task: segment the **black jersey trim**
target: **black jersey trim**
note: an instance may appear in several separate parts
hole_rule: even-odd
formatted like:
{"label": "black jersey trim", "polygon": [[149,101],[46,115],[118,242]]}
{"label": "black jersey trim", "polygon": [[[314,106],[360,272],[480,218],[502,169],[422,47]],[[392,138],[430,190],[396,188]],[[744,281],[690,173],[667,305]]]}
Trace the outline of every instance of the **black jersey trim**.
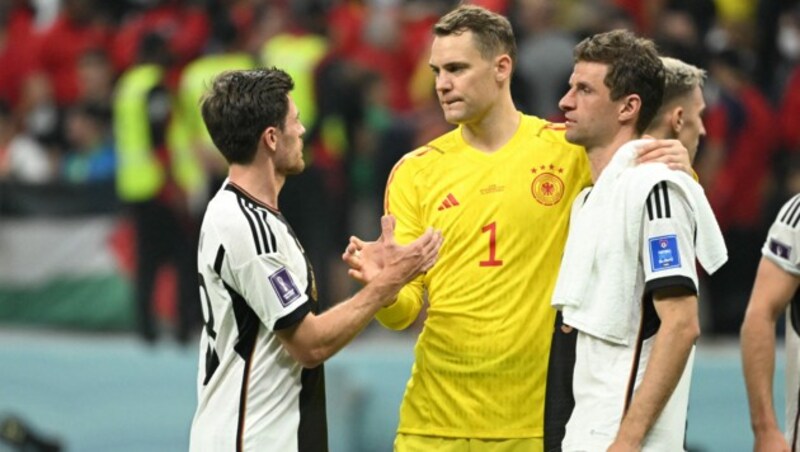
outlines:
{"label": "black jersey trim", "polygon": [[654,186],[647,198],[646,203],[646,207],[649,221],[653,221],[654,219],[671,218],[671,206],[666,181],[662,181]]}
{"label": "black jersey trim", "polygon": [[221,277],[222,266],[224,259],[225,255],[225,251],[224,246],[220,245],[217,252],[213,267],[216,274]]}
{"label": "black jersey trim", "polygon": [[255,347],[254,344],[249,353],[245,358],[245,363],[242,378],[242,382],[240,391],[239,410],[237,428],[236,451],[239,452],[243,452],[244,448],[244,442],[247,408],[247,403],[249,383]]}
{"label": "black jersey trim", "polygon": [[800,195],[796,195],[792,200],[791,203],[784,213],[781,217],[779,221],[789,226],[795,227],[797,224],[799,218],[800,220],[800,215],[798,215],[798,211],[800,208]]}
{"label": "black jersey trim", "polygon": [[645,294],[653,294],[655,291],[672,287],[682,287],[688,289],[692,294],[697,295],[697,288],[693,280],[687,276],[679,275],[665,277],[651,280],[645,283]]}
{"label": "black jersey trim", "polygon": [[249,214],[249,210],[246,206],[246,201],[238,197],[237,202],[243,215],[246,219],[248,223],[255,246],[257,255],[261,255],[263,252],[261,248],[261,243],[259,239],[257,230],[256,229],[256,225],[253,219]]}
{"label": "black jersey trim", "polygon": [[312,369],[303,369],[301,373],[301,388],[299,398],[300,418],[297,433],[298,452],[328,452],[328,442],[324,364]]}
{"label": "black jersey trim", "polygon": [[274,331],[282,330],[297,324],[304,319],[306,315],[312,311],[312,304],[311,300],[306,300],[302,305],[298,306],[295,310],[283,317],[277,320],[273,328]]}
{"label": "black jersey trim", "polygon": [[267,214],[267,209],[261,209],[260,212],[262,221],[265,226],[267,230],[269,241],[269,246],[271,251],[277,251],[277,246],[276,237],[269,224]]}
{"label": "black jersey trim", "polygon": [[281,213],[275,210],[253,198],[233,184],[227,184],[224,189],[231,192],[237,196],[237,201],[243,214],[247,220],[255,245],[257,254],[269,253],[277,251],[277,243],[275,235],[269,225],[268,220],[267,213],[272,213],[281,219]]}
{"label": "black jersey trim", "polygon": [[[645,316],[643,311],[640,321],[639,331],[637,336],[634,353],[632,359],[631,368],[625,394],[625,398],[623,407],[623,412],[622,419],[626,415],[632,401],[634,395],[636,378],[639,368],[644,339]],[[643,295],[642,302],[642,308],[644,305],[644,301],[645,297]]]}
{"label": "black jersey trim", "polygon": [[566,425],[574,409],[575,404],[573,388],[573,380],[576,357],[576,348],[578,331],[563,324],[563,317],[561,311],[557,311],[548,362],[544,411],[544,452],[561,452],[561,445],[564,438]]}

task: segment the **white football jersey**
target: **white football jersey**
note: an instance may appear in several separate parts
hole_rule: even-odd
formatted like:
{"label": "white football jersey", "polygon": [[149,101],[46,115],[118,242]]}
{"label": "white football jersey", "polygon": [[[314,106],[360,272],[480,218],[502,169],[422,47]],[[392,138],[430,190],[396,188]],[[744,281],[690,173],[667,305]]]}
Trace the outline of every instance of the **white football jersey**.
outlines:
{"label": "white football jersey", "polygon": [[[688,202],[666,182],[660,182],[653,189],[646,201],[640,241],[639,263],[633,300],[619,300],[619,314],[631,319],[633,336],[627,346],[614,344],[582,332],[578,332],[572,388],[575,404],[566,426],[566,431],[562,446],[563,451],[591,451],[606,450],[616,436],[622,419],[643,379],[645,371],[660,324],[654,305],[653,292],[668,287],[681,286],[697,294],[697,275],[695,261],[695,224]],[[684,444],[691,374],[694,356],[693,349],[678,385],[661,414],[646,437],[643,446],[643,451],[675,451],[684,449]],[[591,189],[585,189],[574,202],[572,216],[580,215]]]}
{"label": "white football jersey", "polygon": [[274,331],[297,325],[309,312],[319,312],[312,268],[291,228],[279,211],[261,203],[236,186],[227,181],[209,204],[202,224],[198,255],[200,291],[205,326],[201,335],[198,380],[198,406],[192,423],[190,451],[327,451],[327,440],[323,366],[305,370],[283,347]]}
{"label": "white football jersey", "polygon": [[[791,275],[800,276],[800,195],[796,195],[782,207],[770,229],[762,249],[762,255]],[[787,309],[786,316],[785,341],[786,357],[786,387],[785,391],[786,423],[786,437],[790,444],[792,450],[796,450],[800,444],[797,437],[798,425],[798,397],[800,397],[800,310],[799,299],[795,297]]]}

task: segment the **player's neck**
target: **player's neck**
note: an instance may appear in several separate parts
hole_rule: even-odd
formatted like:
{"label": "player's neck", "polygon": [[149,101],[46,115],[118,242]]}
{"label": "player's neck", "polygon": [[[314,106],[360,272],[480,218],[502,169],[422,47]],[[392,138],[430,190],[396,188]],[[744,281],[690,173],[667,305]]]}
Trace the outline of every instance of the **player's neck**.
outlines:
{"label": "player's neck", "polygon": [[642,137],[633,130],[627,131],[623,129],[613,137],[613,139],[607,144],[591,147],[586,149],[590,165],[592,182],[596,183],[603,171],[615,154],[619,148],[629,141]]}
{"label": "player's neck", "polygon": [[263,167],[255,165],[245,165],[231,164],[229,168],[229,180],[236,185],[240,187],[251,196],[266,205],[276,209],[278,208],[278,196],[285,181],[285,176],[279,175],[273,170],[265,171]]}
{"label": "player's neck", "polygon": [[487,153],[493,153],[508,143],[517,131],[521,123],[522,115],[515,108],[513,102],[509,101],[504,103],[497,108],[490,111],[478,120],[474,122],[464,124],[462,128],[462,137],[468,144],[474,148]]}

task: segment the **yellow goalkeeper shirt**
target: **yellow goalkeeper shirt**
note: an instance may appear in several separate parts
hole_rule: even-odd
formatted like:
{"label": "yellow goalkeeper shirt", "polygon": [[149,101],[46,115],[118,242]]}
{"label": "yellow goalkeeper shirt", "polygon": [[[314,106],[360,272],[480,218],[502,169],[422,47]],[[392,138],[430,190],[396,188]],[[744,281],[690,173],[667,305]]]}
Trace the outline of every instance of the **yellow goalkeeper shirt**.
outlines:
{"label": "yellow goalkeeper shirt", "polygon": [[399,433],[466,438],[510,438],[541,437],[543,433],[543,410],[548,357],[555,312],[549,305],[565,243],[572,200],[591,181],[588,160],[583,149],[565,142],[563,128],[535,117],[522,115],[520,126],[510,141],[497,151],[487,154],[469,146],[463,139],[460,127],[403,157],[395,167],[386,186],[385,209],[397,218],[396,237],[401,244],[411,242],[430,225],[443,231],[444,242],[435,268],[405,287],[394,304],[380,311],[377,318],[384,326],[394,329],[406,328],[417,318],[423,304],[423,292],[427,291],[429,304],[426,321],[415,348],[415,361],[401,407]]}

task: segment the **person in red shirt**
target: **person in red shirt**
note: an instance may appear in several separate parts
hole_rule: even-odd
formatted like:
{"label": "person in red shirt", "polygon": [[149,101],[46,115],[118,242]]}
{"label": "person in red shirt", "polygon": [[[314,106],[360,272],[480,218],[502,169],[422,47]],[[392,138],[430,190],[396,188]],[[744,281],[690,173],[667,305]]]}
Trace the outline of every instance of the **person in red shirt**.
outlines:
{"label": "person in red shirt", "polygon": [[91,49],[100,49],[109,50],[108,46],[114,34],[110,26],[98,13],[96,0],[64,0],[62,11],[52,24],[42,32],[39,42],[35,65],[36,70],[46,75],[52,85],[56,102],[61,108],[76,101],[80,94],[78,70],[78,62],[81,56]]}
{"label": "person in red shirt", "polygon": [[759,261],[761,243],[766,225],[764,215],[771,175],[771,160],[778,147],[778,127],[774,119],[776,115],[765,97],[748,78],[740,55],[731,48],[712,56],[710,74],[720,87],[719,99],[710,106],[705,122],[707,133],[705,148],[698,156],[696,169],[729,246],[730,262],[709,280],[712,310],[711,315],[713,331],[733,335],[738,333],[747,303],[751,283],[740,276],[754,272],[753,264]]}

